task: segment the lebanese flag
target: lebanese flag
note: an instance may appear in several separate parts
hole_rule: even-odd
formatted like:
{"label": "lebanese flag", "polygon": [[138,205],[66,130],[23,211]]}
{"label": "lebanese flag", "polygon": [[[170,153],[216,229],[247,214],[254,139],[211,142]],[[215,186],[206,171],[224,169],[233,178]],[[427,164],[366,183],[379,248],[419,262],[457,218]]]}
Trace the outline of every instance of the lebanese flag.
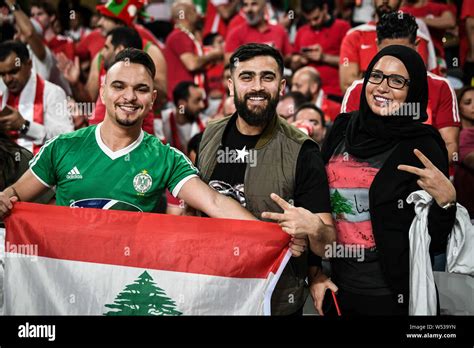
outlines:
{"label": "lebanese flag", "polygon": [[6,315],[253,315],[270,314],[270,299],[274,288],[291,255],[288,249],[290,238],[275,223],[173,216],[157,214],[54,206],[25,203],[16,203],[10,216],[6,220],[4,297]]}

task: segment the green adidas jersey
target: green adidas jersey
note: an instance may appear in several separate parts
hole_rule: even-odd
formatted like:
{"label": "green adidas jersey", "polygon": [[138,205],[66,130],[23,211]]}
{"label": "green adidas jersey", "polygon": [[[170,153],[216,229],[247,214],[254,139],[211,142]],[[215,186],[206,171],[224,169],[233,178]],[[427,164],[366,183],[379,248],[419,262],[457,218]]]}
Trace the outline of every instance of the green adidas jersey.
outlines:
{"label": "green adidas jersey", "polygon": [[196,176],[198,172],[189,159],[179,151],[167,145],[162,144],[159,139],[142,131],[138,139],[127,147],[118,151],[113,152],[104,143],[100,137],[100,124],[69,133],[61,135],[46,142],[39,152],[30,162],[30,168],[36,177],[47,187],[56,186],[56,204],[64,206],[151,212],[155,209],[162,195],[164,189],[168,188],[171,193],[176,196],[184,183],[191,178]]}

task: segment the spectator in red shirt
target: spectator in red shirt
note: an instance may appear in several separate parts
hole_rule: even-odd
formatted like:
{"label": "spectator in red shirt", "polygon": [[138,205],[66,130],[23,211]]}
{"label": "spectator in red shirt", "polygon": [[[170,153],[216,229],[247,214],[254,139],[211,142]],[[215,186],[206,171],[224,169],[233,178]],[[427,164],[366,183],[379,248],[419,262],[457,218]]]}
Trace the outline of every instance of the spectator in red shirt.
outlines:
{"label": "spectator in red shirt", "polygon": [[293,71],[302,66],[309,65],[314,67],[319,71],[323,84],[322,88],[326,94],[339,97],[342,97],[342,92],[340,88],[338,73],[339,57],[341,44],[343,39],[350,27],[350,25],[345,21],[333,18],[328,12],[328,6],[324,0],[310,0],[302,2],[302,11],[309,23],[299,29],[296,36],[294,46],[296,53],[292,59],[292,66]]}
{"label": "spectator in red shirt", "polygon": [[300,92],[307,97],[308,100],[323,111],[327,122],[332,122],[339,113],[340,108],[340,104],[332,100],[328,99],[321,86],[321,78],[319,72],[314,68],[309,66],[301,68],[295,72],[292,78],[292,85],[291,90]]}
{"label": "spectator in red shirt", "polygon": [[278,24],[270,24],[267,20],[265,14],[266,4],[266,0],[242,0],[242,10],[245,16],[246,22],[229,31],[226,38],[225,49],[225,62],[229,62],[229,58],[236,49],[242,45],[249,43],[258,43],[267,44],[279,50],[284,57],[285,63],[289,63],[293,49],[289,41],[288,34],[284,27]]}
{"label": "spectator in red shirt", "polygon": [[[348,32],[342,42],[340,54],[339,69],[339,73],[341,88],[343,92],[357,79],[360,79],[367,68],[370,61],[377,54],[376,37],[376,25],[379,20],[384,14],[398,11],[401,4],[401,0],[374,0],[375,14],[374,21],[355,27]],[[425,62],[428,71],[434,71],[437,67],[437,63],[435,51],[430,36],[418,29],[417,34],[419,41],[417,50]]]}
{"label": "spectator in red shirt", "polygon": [[428,2],[428,0],[406,0],[405,5],[401,9],[402,12],[409,13],[418,18],[420,18],[425,22],[428,27],[436,49],[438,56],[445,58],[444,49],[442,39],[446,30],[454,28],[456,25],[456,21],[455,14],[453,13],[448,5],[432,2]]}
{"label": "spectator in red shirt", "polygon": [[[154,86],[158,93],[157,102],[154,103],[160,105],[166,97],[167,85],[167,63],[157,40],[149,31],[142,27],[133,23],[137,15],[143,4],[142,0],[121,0],[120,6],[118,6],[117,0],[112,0],[103,5],[98,5],[97,10],[101,15],[98,23],[99,27],[88,35],[80,42],[76,48],[76,52],[81,60],[86,60],[93,57],[90,71],[85,89],[79,89],[78,86],[73,86],[73,91],[75,99],[79,101],[90,101],[95,102],[98,96],[99,86],[97,82],[100,78],[101,66],[103,58],[100,53],[105,44],[107,33],[116,28],[126,26],[130,27],[136,30],[142,39],[143,49],[152,58],[156,68],[156,73],[154,81]],[[79,61],[77,58],[73,63],[79,68]],[[118,7],[121,11],[116,11]]]}
{"label": "spectator in red shirt", "polygon": [[172,92],[178,83],[182,81],[193,81],[201,88],[205,88],[205,69],[207,65],[221,60],[223,56],[223,50],[219,47],[214,47],[204,54],[202,43],[195,36],[197,28],[196,27],[199,17],[195,6],[192,2],[182,1],[177,1],[173,4],[172,11],[172,16],[175,26],[174,30],[170,33],[166,40],[166,49],[165,53],[168,65],[173,68],[168,70],[168,99],[172,100]]}
{"label": "spectator in red shirt", "polygon": [[[424,122],[430,124],[437,128],[446,144],[448,151],[449,159],[451,163],[457,160],[460,121],[456,96],[447,79],[428,72],[428,108],[427,106],[428,120]],[[390,14],[384,15],[377,25],[377,41],[379,50],[391,45],[401,45],[416,49],[416,37],[417,25],[414,17],[408,14],[401,16],[394,12]],[[341,112],[351,112],[359,109],[360,96],[362,89],[363,80],[356,80],[347,90],[341,108]]]}
{"label": "spectator in red shirt", "polygon": [[218,33],[224,37],[226,36],[229,22],[233,17],[236,13],[237,5],[239,4],[239,0],[211,0],[207,2],[207,7],[204,21],[203,36],[204,37],[209,34]]}
{"label": "spectator in red shirt", "polygon": [[241,8],[238,12],[230,21],[227,28],[227,34],[233,30],[237,27],[245,23],[246,23],[246,17],[244,12],[243,12]]}
{"label": "spectator in red shirt", "polygon": [[31,7],[31,17],[38,21],[42,27],[43,31],[43,37],[46,44],[51,50],[55,54],[62,52],[70,59],[74,59],[75,50],[73,41],[69,38],[62,35],[57,35],[53,28],[53,24],[57,19],[57,15],[55,7],[51,3],[41,0],[32,2]]}

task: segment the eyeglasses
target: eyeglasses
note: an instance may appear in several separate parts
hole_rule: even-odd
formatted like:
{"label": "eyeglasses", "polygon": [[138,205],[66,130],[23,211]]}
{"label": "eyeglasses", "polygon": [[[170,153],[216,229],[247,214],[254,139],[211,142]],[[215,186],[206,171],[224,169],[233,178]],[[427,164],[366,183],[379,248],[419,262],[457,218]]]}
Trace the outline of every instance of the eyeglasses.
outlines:
{"label": "eyeglasses", "polygon": [[402,89],[405,85],[409,86],[410,80],[407,79],[402,76],[394,74],[390,75],[386,75],[379,71],[372,71],[369,76],[368,82],[378,85],[382,83],[385,78],[388,82],[388,86],[395,89]]}

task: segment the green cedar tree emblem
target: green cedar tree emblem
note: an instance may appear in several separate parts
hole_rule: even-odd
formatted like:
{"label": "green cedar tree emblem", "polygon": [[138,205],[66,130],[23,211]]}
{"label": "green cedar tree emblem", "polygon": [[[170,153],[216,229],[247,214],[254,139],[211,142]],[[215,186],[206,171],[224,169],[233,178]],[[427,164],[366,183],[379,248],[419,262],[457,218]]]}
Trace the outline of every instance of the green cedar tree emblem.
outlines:
{"label": "green cedar tree emblem", "polygon": [[331,205],[333,214],[335,214],[338,218],[342,218],[344,213],[347,214],[354,215],[351,202],[340,194],[337,189],[331,194],[330,200],[331,198]]}
{"label": "green cedar tree emblem", "polygon": [[125,289],[116,296],[113,304],[106,304],[105,307],[119,310],[117,311],[110,311],[103,314],[109,316],[142,316],[153,315],[162,316],[166,315],[175,316],[182,315],[182,312],[176,310],[176,304],[171,298],[167,297],[165,291],[157,286],[147,271],[144,271],[133,284],[126,285]]}

